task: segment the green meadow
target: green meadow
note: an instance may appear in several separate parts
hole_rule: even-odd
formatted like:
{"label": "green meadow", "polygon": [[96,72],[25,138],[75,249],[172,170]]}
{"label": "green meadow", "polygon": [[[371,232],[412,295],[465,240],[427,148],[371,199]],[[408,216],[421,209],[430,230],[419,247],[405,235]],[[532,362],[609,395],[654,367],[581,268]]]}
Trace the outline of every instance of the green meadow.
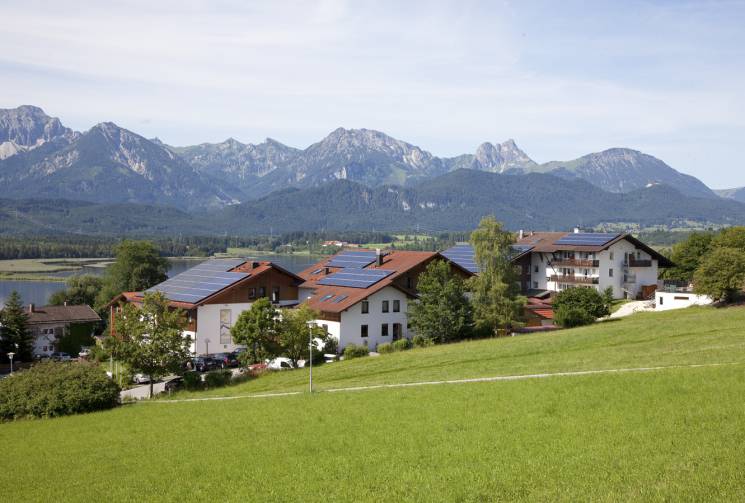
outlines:
{"label": "green meadow", "polygon": [[[277,373],[231,387],[124,406],[111,411],[51,420],[22,421],[0,425],[0,441],[4,454],[0,472],[5,501],[585,501],[743,501],[745,489],[745,308],[696,308],[674,312],[636,315],[626,319],[568,331],[462,343],[326,365],[313,370],[318,390],[365,385],[616,368],[667,367],[659,370],[338,392],[250,398],[265,391],[303,391],[308,378],[306,370]],[[181,402],[174,399],[218,396],[243,398]]]}

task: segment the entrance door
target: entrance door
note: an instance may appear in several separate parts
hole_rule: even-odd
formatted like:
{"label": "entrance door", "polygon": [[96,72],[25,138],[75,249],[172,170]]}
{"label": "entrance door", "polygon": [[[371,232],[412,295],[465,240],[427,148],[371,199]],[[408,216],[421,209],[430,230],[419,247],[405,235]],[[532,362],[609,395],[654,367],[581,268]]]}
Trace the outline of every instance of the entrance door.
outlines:
{"label": "entrance door", "polygon": [[399,323],[394,323],[393,326],[393,331],[392,340],[395,341],[401,338],[402,329],[401,331],[402,325]]}

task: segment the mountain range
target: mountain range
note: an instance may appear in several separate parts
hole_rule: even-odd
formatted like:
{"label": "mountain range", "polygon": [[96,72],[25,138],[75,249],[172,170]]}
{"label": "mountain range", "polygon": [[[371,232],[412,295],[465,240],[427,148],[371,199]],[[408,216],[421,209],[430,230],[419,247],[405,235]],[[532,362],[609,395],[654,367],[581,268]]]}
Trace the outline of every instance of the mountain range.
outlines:
{"label": "mountain range", "polygon": [[[401,229],[419,224],[439,229],[458,230],[472,227],[481,215],[493,213],[510,225],[538,228],[607,222],[659,222],[687,221],[726,223],[744,222],[741,203],[722,198],[696,178],[678,172],[657,158],[631,149],[615,148],[564,162],[536,163],[511,140],[501,143],[482,143],[473,154],[438,158],[427,151],[374,130],[340,128],[303,150],[270,139],[258,144],[245,144],[233,139],[178,148],[136,134],[107,121],[83,133],[74,132],[35,106],[23,106],[0,112],[0,223],[22,211],[41,224],[40,229],[58,226],[72,232],[90,232],[107,220],[108,231],[143,232],[164,228],[160,220],[169,218],[173,228],[182,226],[195,232],[261,232],[272,226],[279,230],[386,227],[391,221]],[[63,201],[69,223],[46,203],[34,213],[32,201]],[[103,218],[115,209],[139,217],[141,224],[120,212],[121,226]],[[153,207],[150,218],[143,216],[143,207]],[[202,217],[209,220],[202,229]]]}

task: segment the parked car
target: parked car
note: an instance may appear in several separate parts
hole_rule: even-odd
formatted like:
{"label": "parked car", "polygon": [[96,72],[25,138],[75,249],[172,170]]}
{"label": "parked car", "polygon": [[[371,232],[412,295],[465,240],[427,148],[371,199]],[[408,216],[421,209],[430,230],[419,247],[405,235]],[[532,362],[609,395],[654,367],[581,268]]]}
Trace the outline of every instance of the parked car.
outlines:
{"label": "parked car", "polygon": [[278,357],[267,362],[267,367],[272,370],[286,370],[295,368],[295,367],[290,359],[285,357]]}
{"label": "parked car", "polygon": [[165,382],[164,387],[164,391],[169,393],[175,391],[179,389],[183,386],[183,379],[180,375]]}
{"label": "parked car", "polygon": [[91,349],[85,347],[81,349],[81,350],[78,354],[79,357],[84,359],[90,357],[91,353]]}
{"label": "parked car", "polygon": [[211,358],[217,362],[221,368],[232,368],[240,366],[240,362],[238,359],[238,354],[234,352],[228,353],[218,353],[211,355]]}
{"label": "parked car", "polygon": [[68,353],[64,352],[55,352],[50,355],[50,359],[53,361],[61,362],[70,361],[73,359],[72,358]]}
{"label": "parked car", "polygon": [[257,364],[252,364],[248,366],[248,370],[253,373],[255,373],[263,371],[267,369],[268,367],[267,363],[255,363]]}
{"label": "parked car", "polygon": [[204,356],[200,356],[191,359],[191,369],[200,372],[205,372],[219,368],[220,368],[219,362],[210,357]]}
{"label": "parked car", "polygon": [[138,373],[133,376],[133,382],[138,384],[142,384],[149,383],[150,381],[150,377],[146,375],[141,373]]}

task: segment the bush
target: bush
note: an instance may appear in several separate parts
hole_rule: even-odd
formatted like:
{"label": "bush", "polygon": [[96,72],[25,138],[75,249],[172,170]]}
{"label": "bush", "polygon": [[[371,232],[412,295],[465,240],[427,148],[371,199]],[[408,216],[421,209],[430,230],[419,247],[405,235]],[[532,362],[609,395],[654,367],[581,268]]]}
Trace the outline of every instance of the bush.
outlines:
{"label": "bush", "polygon": [[338,340],[332,336],[328,336],[322,350],[324,354],[338,354]]}
{"label": "bush", "polygon": [[350,344],[345,347],[343,354],[345,359],[351,359],[360,357],[364,357],[369,355],[369,350],[367,346],[361,345]]}
{"label": "bush", "polygon": [[553,307],[556,313],[563,308],[569,308],[578,309],[584,312],[583,318],[590,317],[594,320],[610,314],[610,307],[603,295],[593,288],[580,287],[570,288],[559,293],[553,303]]}
{"label": "bush", "polygon": [[391,343],[381,343],[383,344],[378,344],[377,348],[377,352],[381,354],[384,354],[391,353],[394,351],[393,347]]}
{"label": "bush", "polygon": [[567,328],[591,324],[595,321],[595,318],[585,310],[579,307],[567,306],[563,306],[555,311],[555,321],[561,326]]}
{"label": "bush", "polygon": [[413,337],[412,342],[414,347],[428,347],[434,345],[435,343],[432,339],[425,337],[421,335],[417,335]]}
{"label": "bush", "polygon": [[412,343],[409,339],[405,338],[403,338],[393,342],[392,345],[394,351],[402,351],[410,349],[412,347]]}
{"label": "bush", "polygon": [[98,365],[85,363],[65,363],[49,362],[34,365],[30,369],[18,372],[0,382],[0,419],[7,420],[31,417],[39,418],[61,416],[107,409],[118,406],[120,388],[105,373]]}
{"label": "bush", "polygon": [[219,370],[217,371],[210,372],[205,375],[205,384],[207,388],[212,388],[221,387],[229,384],[232,378],[232,372],[229,370]]}
{"label": "bush", "polygon": [[193,371],[188,371],[183,374],[183,382],[185,390],[197,390],[201,389],[203,384],[201,379],[201,375],[197,372]]}

